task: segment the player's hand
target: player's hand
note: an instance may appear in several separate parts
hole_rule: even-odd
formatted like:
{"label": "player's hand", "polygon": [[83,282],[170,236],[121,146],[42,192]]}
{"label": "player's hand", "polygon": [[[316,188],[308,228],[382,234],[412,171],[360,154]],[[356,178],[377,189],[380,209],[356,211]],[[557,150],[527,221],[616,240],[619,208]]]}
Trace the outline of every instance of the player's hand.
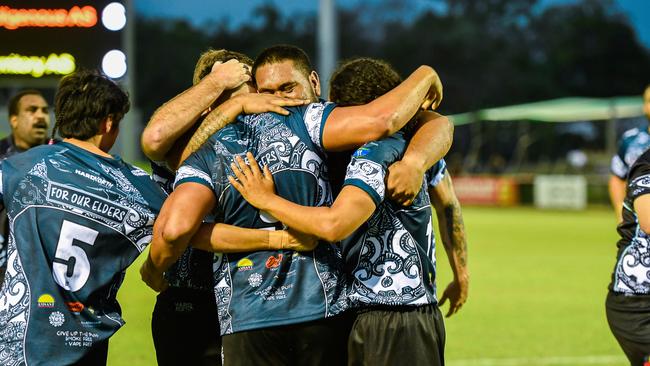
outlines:
{"label": "player's hand", "polygon": [[279,97],[271,94],[251,93],[240,95],[235,97],[234,100],[239,103],[243,114],[258,114],[268,112],[274,112],[283,115],[289,115],[288,111],[282,107],[298,106],[310,103],[309,99],[298,99]]}
{"label": "player's hand", "polygon": [[440,299],[439,306],[441,307],[448,299],[450,304],[446,317],[449,317],[454,314],[458,312],[462,306],[466,302],[468,295],[469,277],[467,274],[463,274],[455,278],[447,287],[443,293]]}
{"label": "player's hand", "polygon": [[291,229],[284,231],[286,240],[283,237],[282,249],[288,249],[298,251],[310,251],[314,249],[318,244],[318,238],[312,235],[307,234]]}
{"label": "player's hand", "polygon": [[168,286],[168,284],[164,277],[163,273],[155,269],[155,267],[152,262],[151,258],[148,253],[147,258],[141,267],[140,270],[141,277],[143,282],[152,289],[157,292],[161,292],[165,290]]}
{"label": "player's hand", "polygon": [[227,90],[236,88],[248,81],[251,80],[251,71],[249,66],[234,59],[231,59],[224,63],[216,62],[211,69],[211,74],[217,75],[221,87]]}
{"label": "player's hand", "polygon": [[404,206],[410,206],[422,187],[423,179],[425,171],[415,162],[403,159],[394,163],[389,166],[386,185],[387,187],[387,198]]}
{"label": "player's hand", "polygon": [[430,88],[426,97],[421,105],[421,110],[427,110],[429,109],[434,110],[438,107],[441,102],[443,98],[443,86],[438,74],[434,71],[435,75]]}
{"label": "player's hand", "polygon": [[264,166],[263,172],[260,168],[252,153],[248,152],[246,156],[248,160],[248,166],[240,156],[235,156],[235,161],[230,165],[237,179],[230,176],[228,178],[233,187],[252,205],[257,208],[263,210],[268,209],[265,205],[275,194],[275,190],[273,178],[268,166]]}

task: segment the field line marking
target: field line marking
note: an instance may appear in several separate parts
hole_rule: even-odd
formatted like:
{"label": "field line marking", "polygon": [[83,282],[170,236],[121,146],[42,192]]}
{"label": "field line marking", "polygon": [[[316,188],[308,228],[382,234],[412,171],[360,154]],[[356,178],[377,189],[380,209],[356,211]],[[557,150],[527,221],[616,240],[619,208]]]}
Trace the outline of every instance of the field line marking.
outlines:
{"label": "field line marking", "polygon": [[446,364],[449,366],[527,366],[560,365],[569,365],[573,366],[584,365],[609,365],[613,363],[624,363],[628,360],[622,355],[603,355],[599,356],[578,356],[556,357],[538,357],[516,358],[485,358],[473,359],[447,360]]}

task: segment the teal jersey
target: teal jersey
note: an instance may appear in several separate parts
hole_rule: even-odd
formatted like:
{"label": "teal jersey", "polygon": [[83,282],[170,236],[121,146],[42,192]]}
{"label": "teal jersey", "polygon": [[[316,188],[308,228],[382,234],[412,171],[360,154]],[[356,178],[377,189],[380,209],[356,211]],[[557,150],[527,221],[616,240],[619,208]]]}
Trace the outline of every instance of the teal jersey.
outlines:
{"label": "teal jersey", "polygon": [[389,165],[400,159],[407,144],[402,133],[400,132],[392,136],[376,142],[371,142],[358,149],[353,155],[347,170],[344,186],[350,185],[360,188],[370,196],[376,205],[376,210],[364,224],[342,243],[344,252],[346,271],[350,276],[351,288],[348,296],[354,307],[380,306],[417,306],[437,303],[435,281],[436,276],[435,243],[432,221],[432,211],[428,192],[428,188],[437,184],[442,178],[446,170],[444,160],[440,161],[427,172],[420,191],[411,205],[404,207],[385,198],[385,179]]}
{"label": "teal jersey", "polygon": [[94,345],[107,339],[124,324],[116,297],[126,269],[151,241],[154,220],[164,200],[164,194],[145,171],[127,164],[118,158],[105,158],[64,142],[53,145],[37,147],[4,161],[1,166],[0,193],[10,221],[7,273],[0,294],[0,365],[65,365],[77,362]]}
{"label": "teal jersey", "polygon": [[[247,151],[251,151],[261,165],[267,165],[273,174],[278,195],[301,205],[312,206],[330,205],[332,200],[322,144],[322,128],[334,105],[330,103],[313,103],[308,106],[287,108],[290,112],[289,117],[270,113],[248,116],[218,132],[198,151],[187,159],[177,172],[176,185],[192,182],[204,185],[212,190],[217,201],[213,214],[217,221],[242,227],[272,230],[284,228],[280,222],[267,213],[258,210],[246,202],[227,180],[228,175],[233,176],[230,165],[236,155],[244,157]],[[337,315],[347,308],[345,276],[342,271],[342,259],[339,245],[321,242],[314,251],[300,253],[287,250],[215,255],[215,291],[222,334],[305,322]]]}

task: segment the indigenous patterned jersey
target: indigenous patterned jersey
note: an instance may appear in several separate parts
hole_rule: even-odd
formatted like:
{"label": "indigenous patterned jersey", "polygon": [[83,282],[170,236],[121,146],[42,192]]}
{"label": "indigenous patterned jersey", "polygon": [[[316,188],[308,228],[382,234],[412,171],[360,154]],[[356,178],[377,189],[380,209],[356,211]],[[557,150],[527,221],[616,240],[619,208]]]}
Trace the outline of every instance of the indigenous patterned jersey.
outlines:
{"label": "indigenous patterned jersey", "polygon": [[371,142],[358,149],[353,155],[347,171],[344,186],[353,185],[365,191],[373,200],[377,206],[375,211],[369,219],[348,238],[343,241],[346,271],[353,276],[349,297],[354,307],[379,305],[386,306],[436,304],[435,275],[435,243],[432,225],[432,212],[427,188],[436,185],[444,177],[445,167],[444,159],[439,162],[427,172],[421,190],[412,204],[406,207],[385,199],[385,177],[389,165],[401,158],[406,146],[406,142],[401,132],[377,142]]}
{"label": "indigenous patterned jersey", "polygon": [[[205,251],[188,246],[182,255],[165,273],[165,278],[171,287],[186,288],[195,290],[212,292],[213,288],[213,277],[212,273],[213,253]],[[166,194],[171,194],[174,182],[175,174],[166,167],[163,163],[155,162],[151,162],[152,172],[152,177],[159,185]]]}
{"label": "indigenous patterned jersey", "polygon": [[37,147],[2,162],[0,193],[10,221],[7,273],[0,294],[0,365],[65,365],[76,362],[94,345],[107,339],[124,324],[116,297],[126,269],[144,249],[151,240],[154,219],[163,203],[164,195],[146,172],[127,164],[120,159],[99,156],[71,144],[61,142],[54,145]]}
{"label": "indigenous patterned jersey", "polygon": [[[267,165],[273,174],[278,195],[299,204],[309,206],[331,205],[331,196],[321,139],[323,125],[334,105],[330,103],[314,103],[307,106],[287,108],[291,113],[288,117],[270,113],[247,116],[238,122],[226,127],[210,138],[203,148],[188,158],[177,172],[176,185],[192,181],[207,186],[214,192],[217,202],[214,214],[218,221],[242,227],[274,230],[283,228],[282,224],[271,216],[250,206],[229,183],[226,176],[233,175],[230,165],[236,155],[244,156],[250,150],[262,165]],[[345,277],[342,273],[342,261],[340,247],[323,241],[314,251],[300,253],[287,250],[215,255],[215,290],[222,334],[306,322],[339,314],[347,307]]]}
{"label": "indigenous patterned jersey", "polygon": [[624,133],[620,141],[617,154],[612,158],[610,170],[612,174],[624,180],[626,179],[630,168],[640,155],[644,153],[650,146],[650,135],[647,129],[634,128],[629,130]]}
{"label": "indigenous patterned jersey", "polygon": [[[8,220],[6,214],[6,212],[3,208],[0,212],[0,284],[2,282],[6,268],[7,248],[6,248],[8,233]],[[22,152],[25,151],[14,144],[13,135],[10,135],[0,141],[0,161],[4,160],[9,157]]]}
{"label": "indigenous patterned jersey", "polygon": [[623,220],[617,229],[621,239],[617,242],[618,250],[617,261],[612,278],[610,289],[616,292],[646,295],[650,294],[650,235],[642,230],[638,222],[638,218],[634,208],[634,202],[638,197],[650,193],[650,151],[645,151],[631,168],[628,178],[626,196],[623,203]]}

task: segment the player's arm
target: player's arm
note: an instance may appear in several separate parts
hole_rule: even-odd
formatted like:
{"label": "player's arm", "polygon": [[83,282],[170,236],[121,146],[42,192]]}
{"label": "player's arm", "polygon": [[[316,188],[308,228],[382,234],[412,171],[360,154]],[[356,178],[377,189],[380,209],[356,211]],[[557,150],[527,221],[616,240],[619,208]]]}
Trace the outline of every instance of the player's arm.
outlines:
{"label": "player's arm", "polygon": [[154,224],[153,235],[148,256],[140,270],[142,280],[150,287],[156,291],[163,291],[167,285],[163,277],[163,272],[179,258],[188,245],[191,238],[201,225],[203,218],[215,204],[216,200],[211,190],[207,187],[197,183],[185,183],[176,188],[163,204],[159,215]]}
{"label": "player's arm", "polygon": [[460,204],[454,191],[452,181],[450,175],[446,173],[442,180],[437,185],[429,188],[430,199],[435,210],[443,245],[453,272],[454,277],[452,282],[447,286],[440,300],[440,305],[443,305],[448,298],[450,302],[449,310],[446,315],[447,317],[457,312],[466,301],[468,295],[469,275],[467,267],[467,247],[464,223]]}
{"label": "player's arm", "polygon": [[198,248],[211,251],[228,252],[245,252],[249,251],[282,249],[311,250],[317,244],[313,238],[297,233],[289,233],[285,231],[274,232],[265,230],[242,229],[222,224],[202,224],[202,220],[215,204],[216,200],[212,191],[206,185],[191,182],[182,184],[174,190],[164,203],[159,216],[154,225],[153,237],[148,257],[140,270],[143,281],[153,289],[161,292],[166,286],[162,273],[175,263],[191,242]]}
{"label": "player's arm", "polygon": [[626,182],[622,179],[617,176],[612,174],[608,182],[608,188],[609,192],[610,200],[614,209],[618,223],[622,222],[622,211],[623,201],[625,197],[626,191]]}
{"label": "player's arm", "polygon": [[370,141],[377,140],[393,134],[403,127],[416,113],[420,109],[436,108],[442,99],[442,84],[435,70],[428,66],[421,66],[399,85],[387,93],[365,105],[334,108],[324,123],[322,138],[322,145],[326,151],[342,151],[356,148]]}
{"label": "player's arm", "polygon": [[216,63],[209,74],[198,83],[172,99],[156,110],[142,133],[141,143],[143,151],[148,158],[155,161],[164,161],[167,154],[174,144],[197,120],[225,90],[237,87],[250,79],[250,74],[246,65],[234,60],[230,60],[225,63]]}
{"label": "player's arm", "polygon": [[298,205],[279,196],[274,193],[274,183],[271,173],[266,166],[262,172],[252,154],[248,153],[247,156],[250,166],[244,163],[240,157],[236,157],[237,164],[233,164],[232,168],[238,180],[228,177],[231,183],[249,203],[259,209],[267,212],[288,226],[296,230],[314,235],[327,241],[334,242],[339,241],[347,237],[362,225],[372,214],[376,208],[375,203],[369,195],[361,189],[352,185],[345,186],[331,207],[312,207]]}
{"label": "player's arm", "polygon": [[610,177],[608,183],[608,189],[610,200],[614,209],[617,221],[615,222],[618,224],[622,222],[622,216],[623,204],[626,194],[627,184],[626,180],[630,172],[630,166],[626,163],[625,158],[629,145],[629,137],[624,136],[619,142],[616,154],[612,158],[610,164]]}
{"label": "player's arm", "polygon": [[272,112],[287,116],[290,113],[282,107],[298,106],[308,103],[308,100],[294,99],[280,97],[268,94],[246,93],[247,94],[238,95],[227,100],[220,104],[203,119],[197,128],[191,130],[177,141],[167,157],[167,162],[170,168],[175,169],[188,157],[202,146],[209,137],[233,121],[241,114],[256,114],[268,112]]}
{"label": "player's arm", "polygon": [[452,144],[454,127],[448,118],[432,111],[421,111],[416,118],[415,131],[401,160],[394,163],[389,167],[387,179],[387,190],[388,198],[405,206],[410,205],[421,188],[424,174],[448,152]]}
{"label": "player's arm", "polygon": [[279,230],[275,231],[269,230],[240,228],[236,226],[217,223],[203,223],[199,228],[190,241],[192,247],[208,251],[224,253],[250,252],[254,251],[271,250],[278,250],[311,251],[317,246],[318,242],[316,237],[293,230]]}

